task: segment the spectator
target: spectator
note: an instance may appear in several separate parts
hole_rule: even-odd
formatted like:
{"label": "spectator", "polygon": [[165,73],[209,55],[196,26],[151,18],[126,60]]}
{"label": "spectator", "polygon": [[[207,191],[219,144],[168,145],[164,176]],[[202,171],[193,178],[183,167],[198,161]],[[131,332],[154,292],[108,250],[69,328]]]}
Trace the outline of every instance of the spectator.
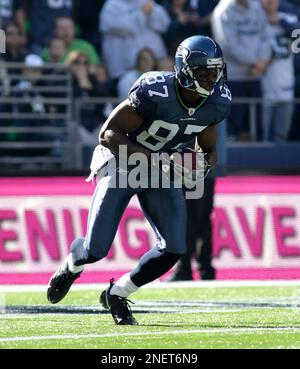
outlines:
{"label": "spectator", "polygon": [[26,55],[24,62],[25,66],[22,71],[22,77],[16,86],[18,90],[17,96],[31,97],[30,106],[25,108],[26,112],[30,111],[41,114],[47,112],[43,103],[43,96],[33,88],[35,87],[44,85],[44,82],[42,81],[43,69],[42,71],[43,63],[41,58],[37,55],[33,54]]}
{"label": "spectator", "polygon": [[[89,60],[87,55],[81,52],[73,51],[68,56],[66,60],[66,64],[70,67],[73,80],[73,97],[76,98],[96,97],[101,95],[99,84],[96,79],[94,75],[90,73],[90,67]],[[95,129],[99,128],[99,122],[96,115],[95,110],[95,104],[91,103],[85,103],[81,105],[80,114],[80,133],[81,137],[85,137],[87,132],[94,132]],[[93,138],[93,142],[91,144],[95,143]]]}
{"label": "spectator", "polygon": [[[62,88],[60,92],[48,93],[46,97],[53,98],[66,98],[66,93],[64,88],[66,83],[63,77],[65,77],[66,73],[68,72],[66,68],[59,68],[56,66],[52,67],[45,68],[44,73],[53,77],[47,82],[47,86],[57,88]],[[67,51],[66,46],[64,40],[57,37],[55,37],[50,40],[49,45],[49,58],[48,62],[56,64],[63,64],[65,56]],[[63,105],[51,104],[49,107],[49,112],[53,114],[60,113],[65,113],[65,108]]]}
{"label": "spectator", "polygon": [[[22,71],[22,77],[18,83],[17,83],[15,92],[13,96],[19,99],[26,100],[26,103],[22,104],[16,104],[13,109],[15,113],[22,114],[26,114],[30,113],[35,114],[36,119],[30,120],[30,128],[35,128],[48,126],[49,122],[43,119],[42,115],[46,113],[46,106],[44,102],[44,96],[36,89],[44,86],[44,81],[42,80],[43,70],[42,72],[43,61],[39,56],[32,54],[26,56],[25,61],[25,66]],[[29,132],[20,134],[18,139],[21,141],[42,142],[48,142],[53,140],[52,134],[36,132]],[[23,156],[38,156],[51,154],[49,148],[43,148],[37,149],[25,149],[22,153]],[[19,117],[15,124],[17,126],[22,127],[26,127],[29,125],[29,121]],[[42,118],[38,119],[39,115]]]}
{"label": "spectator", "polygon": [[88,97],[97,96],[97,82],[95,76],[90,73],[90,66],[89,62],[88,55],[82,52],[76,51],[72,51],[67,57],[66,61],[66,65],[70,67],[73,78],[73,95],[75,98],[80,97]]}
{"label": "spectator", "polygon": [[40,54],[46,46],[53,35],[54,28],[56,19],[63,16],[72,16],[73,6],[73,0],[25,0],[22,1],[23,5],[23,11],[27,16],[31,23],[31,50],[35,53]]}
{"label": "spectator", "polygon": [[25,44],[22,30],[20,26],[15,23],[8,23],[4,28],[6,36],[6,53],[1,55],[1,59],[7,62],[24,62],[25,56],[27,55],[27,51],[25,48]]}
{"label": "spectator", "polygon": [[[14,23],[8,23],[4,28],[6,36],[6,53],[0,55],[0,60],[9,63],[20,63],[24,62],[27,52],[24,45],[24,41],[23,30],[18,24]],[[0,71],[0,96],[4,96],[6,97],[11,95],[12,89],[19,81],[20,77],[20,68],[14,67],[4,66],[6,67],[1,66]],[[13,107],[11,103],[0,103],[0,111],[4,113],[10,113],[13,111]],[[0,139],[4,140],[7,139],[14,141],[18,135],[12,132],[4,137],[1,135]],[[13,126],[14,124],[13,118],[7,119],[5,123]]]}
{"label": "spectator", "polygon": [[[6,35],[6,53],[0,55],[0,60],[9,63],[23,63],[27,54],[27,50],[25,48],[25,39],[23,31],[21,27],[15,23],[10,23],[5,26],[4,30]],[[11,87],[16,85],[19,80],[20,68],[10,67],[8,66],[4,68],[2,67],[0,71],[1,87],[1,95],[9,96],[11,91]],[[7,110],[9,107],[2,107]]]}
{"label": "spectator", "polygon": [[171,18],[171,23],[165,37],[166,44],[168,45],[168,50],[170,55],[174,55],[176,51],[176,45],[186,38],[195,34],[211,35],[210,25],[212,12],[219,0],[172,0],[168,2],[165,2],[165,6]]}
{"label": "spectator", "polygon": [[2,29],[9,23],[13,22],[13,21],[19,25],[20,26],[22,26],[24,22],[23,15],[21,8],[21,0],[6,0],[4,1],[0,1],[0,29]]}
{"label": "spectator", "polygon": [[51,39],[49,43],[49,59],[48,61],[52,63],[62,63],[64,60],[67,51],[66,44],[63,39],[56,37],[55,37]]}
{"label": "spectator", "polygon": [[196,29],[196,34],[200,34],[204,35],[211,36],[211,19],[213,11],[217,4],[218,4],[219,0],[189,0],[189,4],[192,24]]}
{"label": "spectator", "polygon": [[[72,51],[68,56],[65,63],[70,67],[73,78],[73,94],[74,98],[84,98],[93,97],[110,96],[109,82],[108,80],[104,81],[105,77],[102,69],[100,72],[100,66],[96,67],[97,76],[90,73],[90,67],[88,57],[86,54],[76,51]],[[84,166],[88,166],[94,148],[97,143],[97,139],[100,128],[100,119],[103,118],[104,105],[98,106],[93,102],[84,101],[82,104],[78,101],[77,103],[80,103],[79,116],[80,125],[78,133],[82,147],[82,158]]]}
{"label": "spectator", "polygon": [[191,35],[196,34],[196,30],[193,23],[194,17],[194,12],[193,15],[189,11],[188,0],[170,0],[169,5],[165,5],[171,19],[171,22],[167,31],[164,37],[165,41],[168,46],[168,51],[170,55],[175,55],[178,44],[183,40]]}
{"label": "spectator", "polygon": [[168,28],[170,20],[166,11],[162,6],[155,3],[151,0],[107,0],[102,9],[100,16],[100,30],[102,33],[102,52],[105,63],[108,67],[110,78],[117,79],[125,72],[134,68],[136,59],[139,51],[145,47],[151,48],[158,60],[167,56],[166,49],[161,36]]}
{"label": "spectator", "polygon": [[[214,11],[212,19],[212,27],[215,40],[219,43],[223,50],[225,58],[228,68],[229,86],[234,97],[260,97],[261,93],[261,88],[260,79],[267,69],[271,56],[271,47],[268,32],[268,22],[263,10],[258,2],[246,0],[221,0]],[[248,141],[252,138],[249,134],[248,107],[243,105],[233,105],[232,112],[229,117],[229,133],[233,139]]]}
{"label": "spectator", "polygon": [[118,97],[122,98],[126,98],[131,88],[136,81],[142,74],[150,71],[157,70],[157,62],[154,54],[151,49],[145,48],[139,52],[137,59],[135,69],[127,72],[121,77],[118,83]]}
{"label": "spectator", "polygon": [[278,12],[279,4],[279,0],[261,0],[262,5],[267,15],[269,22],[269,32],[272,39],[272,47],[273,55],[271,63],[268,69],[262,79],[263,95],[263,139],[266,141],[282,142],[287,140],[291,125],[294,106],[293,107],[295,79],[294,73],[293,58],[290,48],[292,31],[300,26],[297,16]]}
{"label": "spectator", "polygon": [[[99,57],[96,50],[91,44],[84,40],[75,38],[75,25],[73,19],[69,17],[59,17],[56,21],[55,36],[62,39],[65,43],[67,48],[67,56],[74,51],[80,52],[86,54],[88,58],[89,64],[96,66],[99,62]],[[49,61],[49,49],[43,51],[43,58],[45,61]]]}

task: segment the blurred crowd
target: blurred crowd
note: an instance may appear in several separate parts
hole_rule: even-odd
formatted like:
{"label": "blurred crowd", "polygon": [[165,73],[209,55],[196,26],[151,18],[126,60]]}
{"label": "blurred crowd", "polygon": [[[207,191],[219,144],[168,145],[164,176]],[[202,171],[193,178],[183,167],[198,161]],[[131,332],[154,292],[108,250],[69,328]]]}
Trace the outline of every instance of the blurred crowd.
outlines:
{"label": "blurred crowd", "polygon": [[[299,107],[293,103],[294,97],[300,97],[300,58],[294,30],[300,29],[300,0],[103,0],[0,0],[0,28],[6,32],[6,53],[0,55],[3,62],[24,62],[25,66],[19,81],[14,81],[21,91],[29,91],[31,86],[26,85],[26,73],[51,74],[51,69],[40,68],[46,63],[54,63],[67,66],[71,72],[74,98],[83,97],[126,97],[131,86],[142,73],[152,70],[162,70],[173,71],[173,59],[178,44],[187,37],[196,34],[213,36],[223,49],[228,68],[228,83],[235,98],[258,98],[260,103],[255,109],[258,140],[278,142],[290,140],[300,140],[300,128],[296,118],[300,116]],[[228,134],[231,141],[252,141],[249,108],[242,100],[233,109],[228,121]],[[81,114],[81,129],[88,134],[93,132],[110,112],[107,104],[94,109],[87,105]],[[1,96],[9,91],[2,67],[0,72]],[[44,112],[42,105],[35,104],[35,109]],[[52,111],[58,108],[51,105],[47,111]]]}

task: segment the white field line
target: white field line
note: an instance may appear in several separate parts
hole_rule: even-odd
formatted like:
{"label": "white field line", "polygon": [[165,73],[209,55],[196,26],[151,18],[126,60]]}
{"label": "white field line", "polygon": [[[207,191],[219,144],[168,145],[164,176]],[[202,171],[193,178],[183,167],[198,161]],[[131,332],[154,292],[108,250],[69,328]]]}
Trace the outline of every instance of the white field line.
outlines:
{"label": "white field line", "polygon": [[40,341],[70,339],[74,340],[81,339],[103,338],[118,337],[150,336],[174,335],[191,334],[213,334],[234,333],[232,334],[248,333],[253,334],[267,332],[282,333],[286,332],[291,333],[300,333],[300,328],[285,328],[279,327],[267,328],[256,328],[222,328],[210,329],[188,330],[159,331],[157,332],[135,332],[121,333],[98,334],[76,335],[58,335],[40,336],[18,337],[14,337],[0,338],[0,343],[3,342],[34,341]]}
{"label": "white field line", "polygon": [[[274,280],[270,281],[252,280],[245,281],[199,281],[177,282],[168,283],[166,282],[154,282],[147,285],[142,289],[155,288],[215,288],[238,287],[263,287],[276,286],[280,287],[284,286],[299,287],[300,289],[300,280]],[[47,290],[47,285],[0,285],[0,292],[43,292]],[[91,290],[101,290],[107,287],[108,283],[101,283],[97,284],[75,284],[72,288],[73,291]]]}
{"label": "white field line", "polygon": [[[196,314],[194,313],[209,314],[213,313],[217,314],[228,313],[228,314],[237,313],[243,312],[249,310],[249,309],[219,310],[204,310],[199,309],[199,310],[188,311],[188,310],[182,311],[178,310],[176,313],[181,314]],[[29,314],[23,313],[25,314],[0,314],[0,322],[7,320],[20,319],[35,319],[38,314],[32,315],[34,314]],[[46,313],[41,315],[43,316],[41,317],[49,317],[54,318],[59,316],[60,318],[64,316],[66,317],[82,315],[84,314],[79,313],[74,313],[70,314],[66,313]],[[164,310],[160,311],[160,313],[157,309],[157,312],[153,312],[153,314],[157,314],[159,313],[166,314],[170,314],[175,313],[175,312],[164,311]]]}

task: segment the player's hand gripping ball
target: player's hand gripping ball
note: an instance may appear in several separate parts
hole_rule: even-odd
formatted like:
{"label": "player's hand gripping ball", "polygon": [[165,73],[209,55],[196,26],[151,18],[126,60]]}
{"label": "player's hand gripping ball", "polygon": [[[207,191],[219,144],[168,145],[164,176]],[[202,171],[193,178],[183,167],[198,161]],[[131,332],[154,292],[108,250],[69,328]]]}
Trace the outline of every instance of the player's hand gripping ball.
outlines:
{"label": "player's hand gripping ball", "polygon": [[161,154],[161,159],[160,168],[173,182],[191,186],[195,185],[202,180],[204,180],[209,173],[212,167],[208,162],[206,158],[206,154],[202,152],[197,152],[191,149],[187,148],[180,151],[174,153],[170,156],[164,153]]}

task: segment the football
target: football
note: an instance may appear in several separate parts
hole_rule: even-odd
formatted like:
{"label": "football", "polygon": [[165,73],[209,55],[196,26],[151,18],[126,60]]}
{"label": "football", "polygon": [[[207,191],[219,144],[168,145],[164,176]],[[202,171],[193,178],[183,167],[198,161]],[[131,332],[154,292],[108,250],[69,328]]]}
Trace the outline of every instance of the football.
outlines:
{"label": "football", "polygon": [[171,155],[171,159],[178,165],[180,165],[185,168],[186,171],[199,170],[203,168],[204,160],[204,153],[199,151],[196,151],[190,148],[186,148],[181,151],[174,153]]}

